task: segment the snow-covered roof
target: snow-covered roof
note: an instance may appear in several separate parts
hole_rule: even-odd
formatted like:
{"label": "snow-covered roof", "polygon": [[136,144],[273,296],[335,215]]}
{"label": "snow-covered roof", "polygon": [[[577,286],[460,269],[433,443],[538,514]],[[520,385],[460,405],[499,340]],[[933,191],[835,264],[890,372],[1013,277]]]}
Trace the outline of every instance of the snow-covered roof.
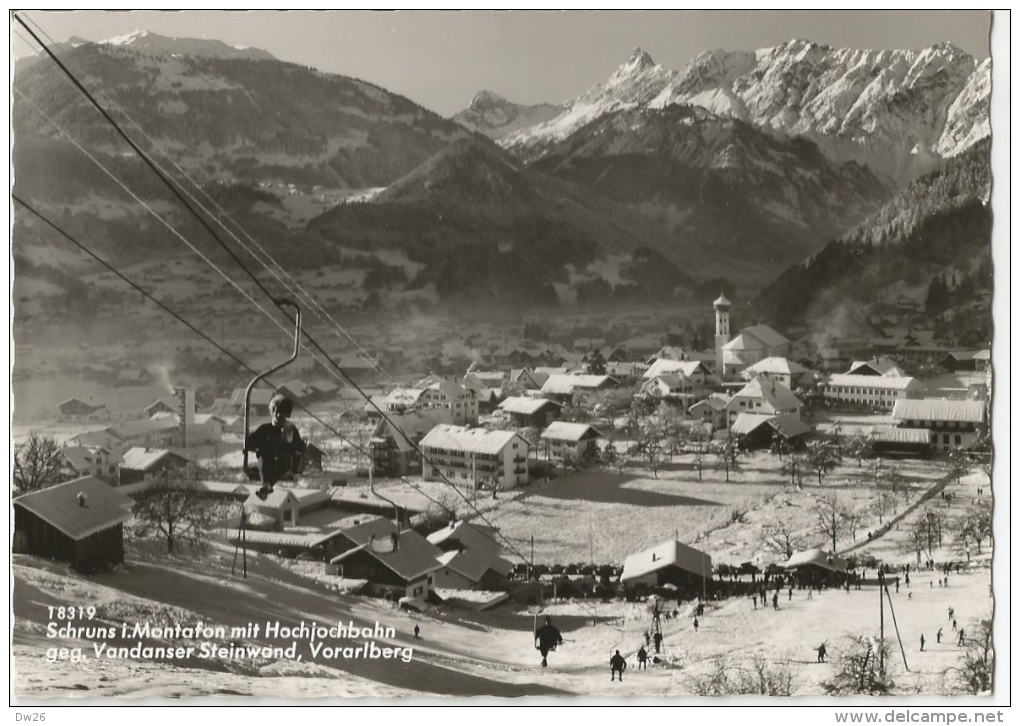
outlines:
{"label": "snow-covered roof", "polygon": [[279,510],[299,503],[297,497],[291,489],[276,487],[272,492],[268,493],[264,500],[259,498],[256,492],[251,493],[245,503],[245,509],[266,509]]}
{"label": "snow-covered roof", "polygon": [[424,389],[412,388],[395,388],[387,394],[383,400],[387,406],[410,406],[416,404],[424,394]]}
{"label": "snow-covered roof", "polygon": [[525,440],[513,431],[489,430],[478,428],[469,428],[460,426],[440,424],[433,428],[421,441],[421,447],[484,454],[500,454],[515,438],[527,444]]}
{"label": "snow-covered roof", "polygon": [[871,428],[869,435],[870,440],[877,443],[916,444],[931,444],[931,430],[921,428],[904,428],[892,426],[876,426]]}
{"label": "snow-covered roof", "polygon": [[601,434],[589,424],[555,421],[550,424],[541,434],[541,438],[546,440],[577,442],[585,438],[597,438]]}
{"label": "snow-covered roof", "polygon": [[181,463],[187,462],[185,458],[166,449],[150,449],[143,447],[133,447],[124,452],[120,468],[138,471],[146,471],[165,459],[170,458],[174,459]]}
{"label": "snow-covered roof", "polygon": [[597,389],[609,383],[614,384],[618,382],[609,375],[597,375],[585,374],[569,375],[557,374],[549,376],[541,390],[543,393],[562,394],[571,394],[575,388],[592,389]]}
{"label": "snow-covered roof", "polygon": [[762,399],[777,411],[782,411],[799,407],[802,403],[786,386],[776,380],[760,377],[756,377],[736,393],[731,401],[740,398]]}
{"label": "snow-covered roof", "polygon": [[829,379],[829,386],[846,386],[872,389],[919,390],[924,390],[924,384],[919,380],[913,377],[885,375],[832,374]]}
{"label": "snow-covered roof", "polygon": [[927,399],[897,399],[894,404],[892,419],[901,420],[941,421],[976,423],[982,423],[985,419],[985,404],[980,401],[970,401]]}
{"label": "snow-covered roof", "polygon": [[134,501],[95,477],[87,476],[13,498],[13,504],[31,512],[73,540],[80,540],[90,535],[129,520]]}
{"label": "snow-covered roof", "polygon": [[719,298],[713,301],[713,307],[729,307],[733,303],[726,298],[724,294],[720,294]]}
{"label": "snow-covered roof", "polygon": [[722,346],[723,350],[759,350],[763,348],[774,348],[789,344],[789,340],[767,325],[761,324],[743,329],[734,339]]}
{"label": "snow-covered roof", "polygon": [[720,411],[726,408],[729,399],[723,394],[714,393],[704,399],[694,404],[689,408],[690,412],[696,414],[707,408],[717,411]]}
{"label": "snow-covered roof", "polygon": [[805,367],[796,362],[780,356],[769,356],[745,369],[753,374],[760,373],[798,375],[808,372]]}
{"label": "snow-covered roof", "polygon": [[848,374],[854,374],[861,369],[867,368],[872,370],[877,374],[881,376],[904,376],[905,374],[902,368],[893,360],[887,357],[883,356],[864,361],[854,361],[850,367]]}
{"label": "snow-covered roof", "polygon": [[455,542],[463,547],[487,549],[497,553],[502,550],[502,546],[497,539],[496,530],[489,526],[461,521],[456,521],[428,535],[427,540],[438,547],[449,541]]}
{"label": "snow-covered roof", "polygon": [[701,577],[708,577],[712,571],[711,556],[675,540],[670,540],[638,553],[630,555],[626,558],[621,576],[621,582],[626,582],[643,576],[669,566],[674,566]]}
{"label": "snow-covered roof", "polygon": [[707,375],[709,372],[702,361],[687,360],[683,361],[660,358],[653,363],[643,375],[643,378],[650,379],[667,374],[680,374],[688,378],[692,377],[699,369]]}
{"label": "snow-covered roof", "polygon": [[848,561],[836,555],[827,552],[820,548],[817,548],[796,553],[784,564],[784,568],[791,569],[803,566],[816,566],[836,572],[846,572]]}
{"label": "snow-covered roof", "polygon": [[[398,547],[394,551],[385,553],[375,552],[370,548],[371,535],[366,536],[363,543],[351,550],[332,558],[331,563],[336,564],[340,563],[357,552],[364,552],[379,562],[385,567],[407,581],[413,580],[437,569],[441,566],[438,559],[444,553],[412,529],[406,529],[399,533]],[[370,531],[377,536],[396,533],[396,526],[390,520],[376,520],[371,523],[375,527],[364,529],[358,536]],[[347,537],[358,527],[351,530],[346,530],[342,533]]]}
{"label": "snow-covered roof", "polygon": [[513,569],[513,565],[499,555],[487,550],[470,547],[462,550],[452,550],[441,555],[437,560],[445,567],[464,576],[473,583],[478,583],[487,571],[491,570],[504,577],[510,574]]}
{"label": "snow-covered roof", "polygon": [[542,398],[520,397],[509,397],[498,405],[498,408],[505,412],[529,415],[537,413],[546,407],[551,405],[559,409],[561,408],[560,404],[550,400]]}

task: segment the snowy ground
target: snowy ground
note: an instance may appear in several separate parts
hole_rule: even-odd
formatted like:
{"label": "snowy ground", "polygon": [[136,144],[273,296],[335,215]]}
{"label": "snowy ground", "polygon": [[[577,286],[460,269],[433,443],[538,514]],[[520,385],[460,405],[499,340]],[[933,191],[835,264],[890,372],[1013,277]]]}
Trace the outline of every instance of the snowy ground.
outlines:
{"label": "snowy ground", "polygon": [[[651,604],[581,600],[546,602],[541,610],[505,603],[487,611],[445,608],[424,615],[399,612],[392,603],[338,592],[314,565],[249,554],[249,579],[231,575],[232,548],[216,543],[201,555],[165,556],[157,542],[128,541],[127,563],[113,572],[84,578],[62,566],[17,554],[14,558],[14,695],[35,698],[110,696],[122,697],[269,696],[280,698],[495,695],[679,696],[695,694],[703,680],[722,664],[730,674],[750,670],[759,657],[771,668],[790,670],[795,695],[818,695],[838,668],[850,635],[877,636],[879,624],[878,585],[867,580],[861,590],[783,594],[777,610],[757,608],[745,597],[710,602],[694,633],[691,604],[680,605],[678,617],[662,621],[665,651],[647,671],[637,671],[634,656],[651,624]],[[829,490],[851,495],[865,512],[872,497],[852,476],[858,467],[851,463],[826,477],[824,486],[806,481],[803,489],[787,485],[768,456],[752,457],[728,485],[722,472],[706,472],[703,483],[682,468],[622,480],[615,475],[591,471],[527,489],[518,499],[492,502],[487,514],[520,542],[531,527],[536,530],[536,553],[570,562],[593,559],[620,563],[619,553],[664,539],[680,529],[681,538],[695,536],[716,561],[741,562],[772,554],[763,546],[762,524],[782,518],[805,537],[818,537],[809,508],[813,499]],[[172,663],[147,660],[47,660],[49,647],[82,647],[85,655],[94,653],[89,639],[47,638],[48,605],[95,606],[103,622],[213,623],[230,627],[270,621],[375,624],[396,629],[379,645],[413,649],[411,660],[329,659],[303,648],[301,662],[288,658],[245,660],[195,658]],[[967,560],[950,538],[931,555],[937,560],[964,563],[946,586],[935,584],[943,575],[913,570],[911,586],[892,593],[884,612],[896,693],[955,693],[954,672],[964,654],[946,614],[952,606],[959,626],[972,635],[993,610],[989,549]],[[924,505],[950,523],[989,496],[985,474],[976,471],[945,486],[954,497],[952,505],[937,497]],[[905,526],[858,546],[856,553],[871,554],[894,566],[916,563]],[[944,478],[935,463],[911,462],[901,468],[914,485],[901,504],[904,525],[920,514],[910,502]],[[532,637],[534,622],[549,615],[561,629],[566,643],[550,656],[550,668],[540,668]],[[607,684],[608,657],[618,648],[631,665],[623,683]],[[818,665],[813,648],[826,641],[830,662]],[[251,636],[244,642],[278,645],[276,641]]]}

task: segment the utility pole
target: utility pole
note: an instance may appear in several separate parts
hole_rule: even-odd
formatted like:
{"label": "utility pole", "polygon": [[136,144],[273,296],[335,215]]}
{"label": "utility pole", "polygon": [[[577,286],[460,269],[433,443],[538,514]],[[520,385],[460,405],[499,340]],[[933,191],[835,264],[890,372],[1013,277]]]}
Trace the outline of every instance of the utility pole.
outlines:
{"label": "utility pole", "polygon": [[884,575],[880,568],[878,575],[879,581],[880,611],[880,646],[879,651],[880,667],[880,671],[884,676],[885,670],[884,649],[882,646],[884,643],[884,600],[885,580]]}

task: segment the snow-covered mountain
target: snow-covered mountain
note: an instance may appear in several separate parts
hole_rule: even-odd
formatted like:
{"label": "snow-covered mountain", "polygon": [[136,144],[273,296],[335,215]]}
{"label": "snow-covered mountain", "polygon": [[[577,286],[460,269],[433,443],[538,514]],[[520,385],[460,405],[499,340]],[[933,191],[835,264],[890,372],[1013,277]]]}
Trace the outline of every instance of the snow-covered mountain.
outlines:
{"label": "snow-covered mountain", "polygon": [[954,156],[989,134],[990,60],[980,62],[950,44],[942,43],[921,51],[836,49],[802,40],[794,40],[775,47],[756,51],[713,51],[700,54],[678,73],[664,69],[639,50],[604,83],[596,86],[567,104],[567,109],[556,118],[509,136],[503,143],[527,159],[541,156],[548,148],[604,114],[630,107],[662,108],[679,104],[701,106],[718,115],[736,118],[779,136],[805,136],[813,140],[833,162],[858,161],[902,184],[936,166],[941,159]]}
{"label": "snow-covered mountain", "polygon": [[267,51],[255,48],[231,46],[219,40],[211,39],[165,37],[145,30],[136,30],[129,33],[99,41],[99,45],[115,46],[145,54],[160,54],[191,55],[223,59],[269,60],[276,59]]}
{"label": "snow-covered mountain", "polygon": [[493,139],[498,140],[521,129],[541,123],[557,116],[563,111],[563,107],[551,104],[522,105],[514,103],[490,91],[482,91],[475,95],[468,107],[450,118],[469,129],[483,134]]}

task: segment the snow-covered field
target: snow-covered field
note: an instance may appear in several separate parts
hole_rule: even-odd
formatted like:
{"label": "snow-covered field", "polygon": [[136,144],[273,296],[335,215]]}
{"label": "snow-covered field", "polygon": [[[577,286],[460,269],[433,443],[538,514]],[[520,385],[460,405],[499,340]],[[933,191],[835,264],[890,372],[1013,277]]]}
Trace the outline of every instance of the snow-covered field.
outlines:
{"label": "snow-covered field", "polygon": [[[729,674],[751,672],[757,665],[789,674],[793,695],[820,695],[850,650],[849,636],[876,637],[879,629],[879,590],[871,578],[859,590],[783,593],[778,610],[757,608],[744,596],[708,602],[695,633],[692,603],[680,604],[677,618],[663,619],[664,651],[646,672],[636,669],[635,654],[651,624],[651,602],[575,600],[548,601],[539,609],[505,603],[485,612],[443,608],[426,614],[400,613],[392,602],[346,594],[317,574],[318,565],[250,554],[247,580],[231,574],[232,548],[215,541],[204,554],[167,556],[156,542],[127,541],[127,563],[110,573],[84,577],[60,565],[21,555],[14,556],[14,695],[31,698],[98,697],[386,697],[410,695],[489,695],[684,696],[698,693],[721,667]],[[486,514],[521,541],[527,521],[542,527],[544,554],[562,552],[567,561],[587,561],[590,546],[599,560],[619,561],[618,553],[672,536],[701,532],[700,544],[717,561],[741,562],[763,551],[761,523],[807,509],[808,501],[821,490],[806,483],[803,490],[769,478],[769,456],[751,460],[727,485],[721,472],[708,472],[700,485],[681,469],[623,481],[619,476],[588,472],[534,487],[515,500],[496,500]],[[142,621],[188,625],[200,621],[229,628],[267,622],[375,625],[395,630],[375,639],[396,652],[410,647],[409,659],[328,658],[299,641],[300,657],[194,658],[172,661],[96,658],[90,637],[47,637],[48,606],[96,606],[96,621],[111,626]],[[892,592],[884,613],[890,656],[888,664],[895,694],[959,694],[956,671],[965,653],[947,615],[949,607],[970,638],[993,611],[989,548],[965,561],[949,537],[933,559],[962,562],[947,586],[934,584],[943,573],[912,570],[912,584]],[[926,505],[945,518],[947,525],[989,496],[985,474],[976,471],[945,485],[953,504],[937,497]],[[855,550],[896,566],[915,563],[905,527],[892,529]],[[550,667],[542,669],[531,637],[534,622],[548,615],[561,628],[565,643],[550,655]],[[934,463],[909,463],[903,473],[917,482],[912,497],[942,479]],[[608,657],[618,648],[631,664],[623,683],[607,684]],[[827,477],[823,489],[850,491],[843,478],[856,468],[852,464]],[[82,648],[83,660],[46,656],[53,647]],[[282,645],[264,634],[241,638],[244,644]],[[788,521],[808,535],[813,517],[803,514]],[[830,661],[817,664],[814,649],[825,641]],[[151,644],[187,644],[153,637]],[[867,492],[853,491],[858,502],[867,502]],[[352,645],[342,639],[329,638],[328,645]],[[616,519],[631,525],[608,530]]]}

